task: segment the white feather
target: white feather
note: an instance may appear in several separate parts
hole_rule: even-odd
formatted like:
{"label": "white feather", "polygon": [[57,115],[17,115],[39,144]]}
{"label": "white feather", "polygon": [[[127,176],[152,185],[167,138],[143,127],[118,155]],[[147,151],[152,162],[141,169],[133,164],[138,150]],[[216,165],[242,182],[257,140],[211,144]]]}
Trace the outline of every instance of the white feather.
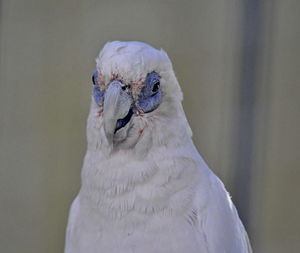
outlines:
{"label": "white feather", "polygon": [[112,74],[117,74],[130,83],[145,77],[148,72],[155,71],[161,76],[161,86],[163,94],[163,101],[156,110],[148,114],[133,117],[129,128],[122,130],[119,134],[127,133],[127,139],[114,147],[106,140],[103,128],[102,117],[97,115],[99,107],[92,101],[87,128],[88,147],[82,170],[82,187],[71,208],[67,230],[65,253],[187,253],[252,253],[247,235],[229,196],[220,180],[212,173],[198,153],[191,139],[191,131],[181,105],[182,93],[173,71],[171,63],[166,53],[141,42],[115,42],[106,43],[97,60],[97,68],[107,83]]}

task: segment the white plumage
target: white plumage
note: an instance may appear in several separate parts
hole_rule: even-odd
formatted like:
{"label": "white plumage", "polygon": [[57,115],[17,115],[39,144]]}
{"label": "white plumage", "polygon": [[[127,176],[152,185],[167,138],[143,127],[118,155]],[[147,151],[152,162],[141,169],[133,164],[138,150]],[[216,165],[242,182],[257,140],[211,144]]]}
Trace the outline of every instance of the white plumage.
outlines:
{"label": "white plumage", "polygon": [[[104,97],[104,102],[97,103],[93,97],[87,127],[88,146],[82,169],[82,183],[81,190],[71,206],[66,237],[65,253],[247,253],[252,252],[245,229],[229,196],[222,183],[207,166],[197,151],[191,139],[192,134],[181,104],[182,94],[167,54],[162,50],[158,50],[142,42],[122,42],[116,41],[105,44],[97,59],[97,82]],[[160,98],[158,107],[145,114],[138,104],[146,82],[147,74],[154,71],[159,75]],[[124,118],[129,110],[129,106],[136,108],[133,115],[127,123],[116,131],[116,120]],[[152,106],[155,93],[144,100]]]}

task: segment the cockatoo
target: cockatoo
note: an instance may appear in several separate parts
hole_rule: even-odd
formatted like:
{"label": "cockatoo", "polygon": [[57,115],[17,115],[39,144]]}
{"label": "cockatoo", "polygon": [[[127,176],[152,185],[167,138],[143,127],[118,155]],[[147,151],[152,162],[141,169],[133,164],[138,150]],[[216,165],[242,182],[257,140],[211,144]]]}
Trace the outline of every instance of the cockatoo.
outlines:
{"label": "cockatoo", "polygon": [[192,134],[181,103],[183,96],[173,70],[171,62],[165,51],[156,49],[144,42],[126,42],[114,41],[106,44],[96,59],[97,70],[93,73],[93,95],[87,123],[87,151],[83,163],[81,188],[71,207],[69,217],[66,235],[65,253],[247,253],[252,252],[247,234],[229,195],[220,180],[208,167],[197,151],[191,138]]}

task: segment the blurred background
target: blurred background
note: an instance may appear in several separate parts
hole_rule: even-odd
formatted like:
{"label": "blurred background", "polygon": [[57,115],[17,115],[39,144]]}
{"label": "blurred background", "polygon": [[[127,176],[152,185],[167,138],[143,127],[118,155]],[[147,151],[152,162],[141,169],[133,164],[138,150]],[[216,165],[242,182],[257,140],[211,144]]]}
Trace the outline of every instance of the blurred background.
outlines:
{"label": "blurred background", "polygon": [[47,253],[63,252],[65,230],[69,207],[80,186],[80,172],[86,146],[85,130],[91,91],[91,75],[95,67],[95,57],[105,42],[113,40],[138,40],[147,42],[168,52],[184,93],[184,108],[194,133],[194,141],[202,155],[212,169],[224,182],[231,194],[249,234],[255,253],[300,252],[300,172],[299,168],[300,90],[299,80],[300,64],[300,0],[188,0],[118,0],[101,1],[97,0],[0,0],[0,225],[0,252]]}

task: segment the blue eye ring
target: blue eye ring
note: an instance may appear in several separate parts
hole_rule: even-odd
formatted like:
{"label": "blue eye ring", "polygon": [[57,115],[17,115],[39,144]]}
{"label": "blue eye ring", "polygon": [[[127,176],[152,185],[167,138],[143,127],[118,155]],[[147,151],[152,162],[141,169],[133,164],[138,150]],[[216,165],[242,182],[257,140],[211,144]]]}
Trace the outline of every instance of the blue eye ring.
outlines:
{"label": "blue eye ring", "polygon": [[161,102],[162,98],[162,92],[160,88],[161,83],[160,82],[160,76],[157,72],[153,71],[148,73],[145,79],[143,88],[142,89],[137,102],[138,108],[145,113],[149,113],[153,111],[158,108]]}
{"label": "blue eye ring", "polygon": [[146,87],[145,85],[144,89],[146,93],[143,95],[148,96],[152,96],[158,93],[160,89],[160,77],[158,73],[154,71],[150,72],[149,72],[146,77],[145,83]]}
{"label": "blue eye ring", "polygon": [[92,91],[94,99],[94,100],[98,106],[102,106],[103,104],[104,98],[104,94],[101,90],[97,80],[98,76],[98,71],[95,71],[92,76],[93,88],[93,93]]}

